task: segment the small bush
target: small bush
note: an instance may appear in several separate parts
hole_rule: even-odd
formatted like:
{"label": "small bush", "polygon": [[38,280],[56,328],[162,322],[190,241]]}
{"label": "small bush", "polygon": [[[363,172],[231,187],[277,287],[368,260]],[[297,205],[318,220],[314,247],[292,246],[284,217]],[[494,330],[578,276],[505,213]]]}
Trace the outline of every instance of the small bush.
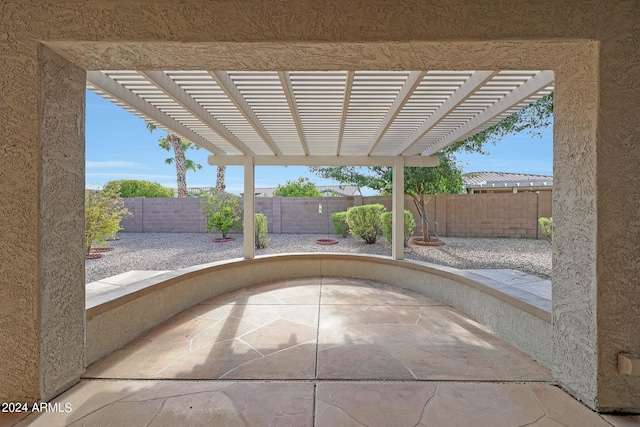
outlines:
{"label": "small bush", "polygon": [[118,197],[117,188],[105,188],[105,189],[98,191],[85,191],[85,247],[86,255],[89,255],[92,247],[95,243],[106,244],[107,239],[115,235],[121,228],[120,223],[123,218],[132,215],[124,206],[122,199]]}
{"label": "small bush", "polygon": [[241,210],[237,196],[228,193],[218,194],[213,190],[208,191],[203,191],[200,196],[201,205],[201,209],[207,222],[207,232],[210,232],[212,228],[222,232],[222,237],[226,238],[229,231],[233,228],[239,228],[239,222],[241,218]]}
{"label": "small bush", "polygon": [[256,249],[262,249],[267,247],[268,241],[267,235],[268,233],[268,223],[266,215],[261,213],[257,213],[254,220],[255,222],[254,226],[255,228],[255,245]]}
{"label": "small bush", "polygon": [[548,218],[544,217],[542,217],[538,219],[538,221],[539,225],[542,232],[546,237],[549,241],[552,241],[552,217]]}
{"label": "small bush", "polygon": [[112,190],[117,189],[120,197],[125,198],[145,197],[148,198],[170,198],[174,197],[174,190],[170,188],[164,187],[159,183],[142,180],[122,180],[118,181],[109,181],[103,188]]}
{"label": "small bush", "polygon": [[355,206],[348,209],[347,214],[347,223],[351,234],[356,238],[363,238],[367,244],[372,244],[376,242],[378,231],[381,225],[381,215],[385,209],[383,205],[379,204],[370,204],[372,205]]}
{"label": "small bush", "polygon": [[[413,234],[415,230],[416,226],[415,221],[413,215],[410,210],[404,210],[404,246],[407,247],[408,241]],[[393,223],[392,216],[392,212],[384,212],[381,216],[381,225],[382,231],[387,241],[391,243],[392,239],[392,229]]]}
{"label": "small bush", "polygon": [[347,212],[336,212],[331,215],[331,219],[334,228],[334,232],[338,235],[343,235],[341,236],[346,238],[349,230],[346,217],[347,217]]}

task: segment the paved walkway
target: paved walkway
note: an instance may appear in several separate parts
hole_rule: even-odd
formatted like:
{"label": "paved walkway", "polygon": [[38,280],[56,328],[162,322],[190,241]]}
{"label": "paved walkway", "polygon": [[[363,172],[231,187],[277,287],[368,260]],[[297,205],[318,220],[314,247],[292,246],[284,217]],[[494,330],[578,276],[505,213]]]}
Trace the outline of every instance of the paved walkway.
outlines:
{"label": "paved walkway", "polygon": [[[72,412],[33,414],[16,425],[53,426],[73,425],[96,426],[250,426],[521,426],[526,425],[611,426],[603,417],[595,414],[556,387],[549,371],[485,328],[454,309],[415,293],[369,281],[333,278],[312,278],[265,283],[208,300],[179,314],[89,367],[82,382],[54,400],[63,410],[68,403]],[[618,423],[635,422],[636,418],[610,418]]]}

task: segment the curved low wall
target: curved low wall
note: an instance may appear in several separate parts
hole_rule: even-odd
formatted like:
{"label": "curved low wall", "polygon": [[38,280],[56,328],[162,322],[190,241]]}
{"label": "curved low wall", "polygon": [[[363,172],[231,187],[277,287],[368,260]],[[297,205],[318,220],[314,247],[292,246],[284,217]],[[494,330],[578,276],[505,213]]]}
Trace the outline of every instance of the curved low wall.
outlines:
{"label": "curved low wall", "polygon": [[491,286],[491,280],[462,270],[409,260],[395,260],[381,256],[342,254],[284,254],[261,257],[251,260],[238,259],[196,266],[159,275],[128,286],[98,295],[87,300],[86,364],[91,364],[130,341],[137,336],[187,308],[202,301],[249,285],[281,279],[324,276],[347,277],[378,281],[416,291],[460,310],[506,339],[550,369],[552,360],[552,333],[550,312],[499,290],[499,286]]}

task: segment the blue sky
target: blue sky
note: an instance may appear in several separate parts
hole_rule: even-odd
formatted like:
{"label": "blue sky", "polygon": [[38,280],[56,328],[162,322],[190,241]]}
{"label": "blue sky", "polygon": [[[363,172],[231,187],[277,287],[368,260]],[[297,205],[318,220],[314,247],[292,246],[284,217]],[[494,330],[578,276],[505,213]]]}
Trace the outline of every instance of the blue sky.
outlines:
{"label": "blue sky", "polygon": [[[118,179],[139,179],[158,182],[167,187],[176,187],[175,166],[163,163],[172,154],[159,148],[156,140],[165,133],[160,130],[149,133],[143,120],[87,90],[86,127],[86,183],[89,188],[99,188],[108,181]],[[533,137],[525,133],[506,137],[496,145],[487,145],[488,155],[460,153],[457,157],[465,172],[490,171],[526,173],[552,175],[552,128],[543,131],[542,138]],[[332,184],[331,180],[324,180],[311,173],[306,167],[256,167],[256,187],[273,187],[305,175],[318,184]],[[187,186],[194,187],[215,185],[216,168],[207,164],[208,151],[202,149],[190,152],[186,155],[204,167],[196,172],[188,171]],[[243,167],[227,167],[226,180],[227,191],[238,193],[243,192]]]}

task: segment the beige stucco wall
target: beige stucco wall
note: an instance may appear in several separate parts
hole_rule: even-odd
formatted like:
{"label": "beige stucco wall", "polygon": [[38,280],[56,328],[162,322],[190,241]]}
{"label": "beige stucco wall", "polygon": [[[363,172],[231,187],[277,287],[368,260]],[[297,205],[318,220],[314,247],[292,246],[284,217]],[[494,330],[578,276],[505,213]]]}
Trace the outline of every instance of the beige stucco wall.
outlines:
{"label": "beige stucco wall", "polygon": [[[5,243],[0,248],[0,338],[12,348],[0,354],[0,398],[24,396],[31,399],[47,398],[38,385],[43,381],[38,353],[46,323],[78,308],[81,260],[74,252],[77,230],[70,230],[69,246],[62,245],[56,269],[44,275],[44,263],[54,257],[42,247],[47,238],[67,239],[68,232],[51,229],[40,213],[50,209],[47,190],[68,201],[68,210],[77,213],[81,208],[77,189],[65,193],[65,175],[80,177],[83,166],[75,161],[63,162],[65,174],[50,173],[47,167],[48,157],[40,150],[41,134],[57,134],[64,122],[65,134],[77,135],[83,124],[69,117],[47,122],[40,101],[43,57],[37,55],[43,43],[84,69],[346,69],[553,69],[557,76],[555,137],[554,204],[554,372],[564,387],[596,409],[607,410],[619,408],[640,411],[640,378],[618,375],[615,365],[618,351],[640,353],[640,306],[638,293],[640,229],[640,171],[640,131],[638,127],[640,88],[640,8],[637,1],[563,1],[505,0],[486,2],[467,0],[435,0],[288,2],[250,0],[241,2],[181,1],[100,1],[72,2],[52,1],[0,3],[0,130],[2,149],[0,176],[0,231]],[[71,298],[42,311],[40,304],[48,282],[53,284],[53,293]],[[60,145],[60,160],[78,153],[76,137]],[[52,339],[47,346],[75,351],[59,337]],[[71,100],[61,100],[58,109],[73,109]],[[42,184],[44,176],[52,178],[46,191]]]}

